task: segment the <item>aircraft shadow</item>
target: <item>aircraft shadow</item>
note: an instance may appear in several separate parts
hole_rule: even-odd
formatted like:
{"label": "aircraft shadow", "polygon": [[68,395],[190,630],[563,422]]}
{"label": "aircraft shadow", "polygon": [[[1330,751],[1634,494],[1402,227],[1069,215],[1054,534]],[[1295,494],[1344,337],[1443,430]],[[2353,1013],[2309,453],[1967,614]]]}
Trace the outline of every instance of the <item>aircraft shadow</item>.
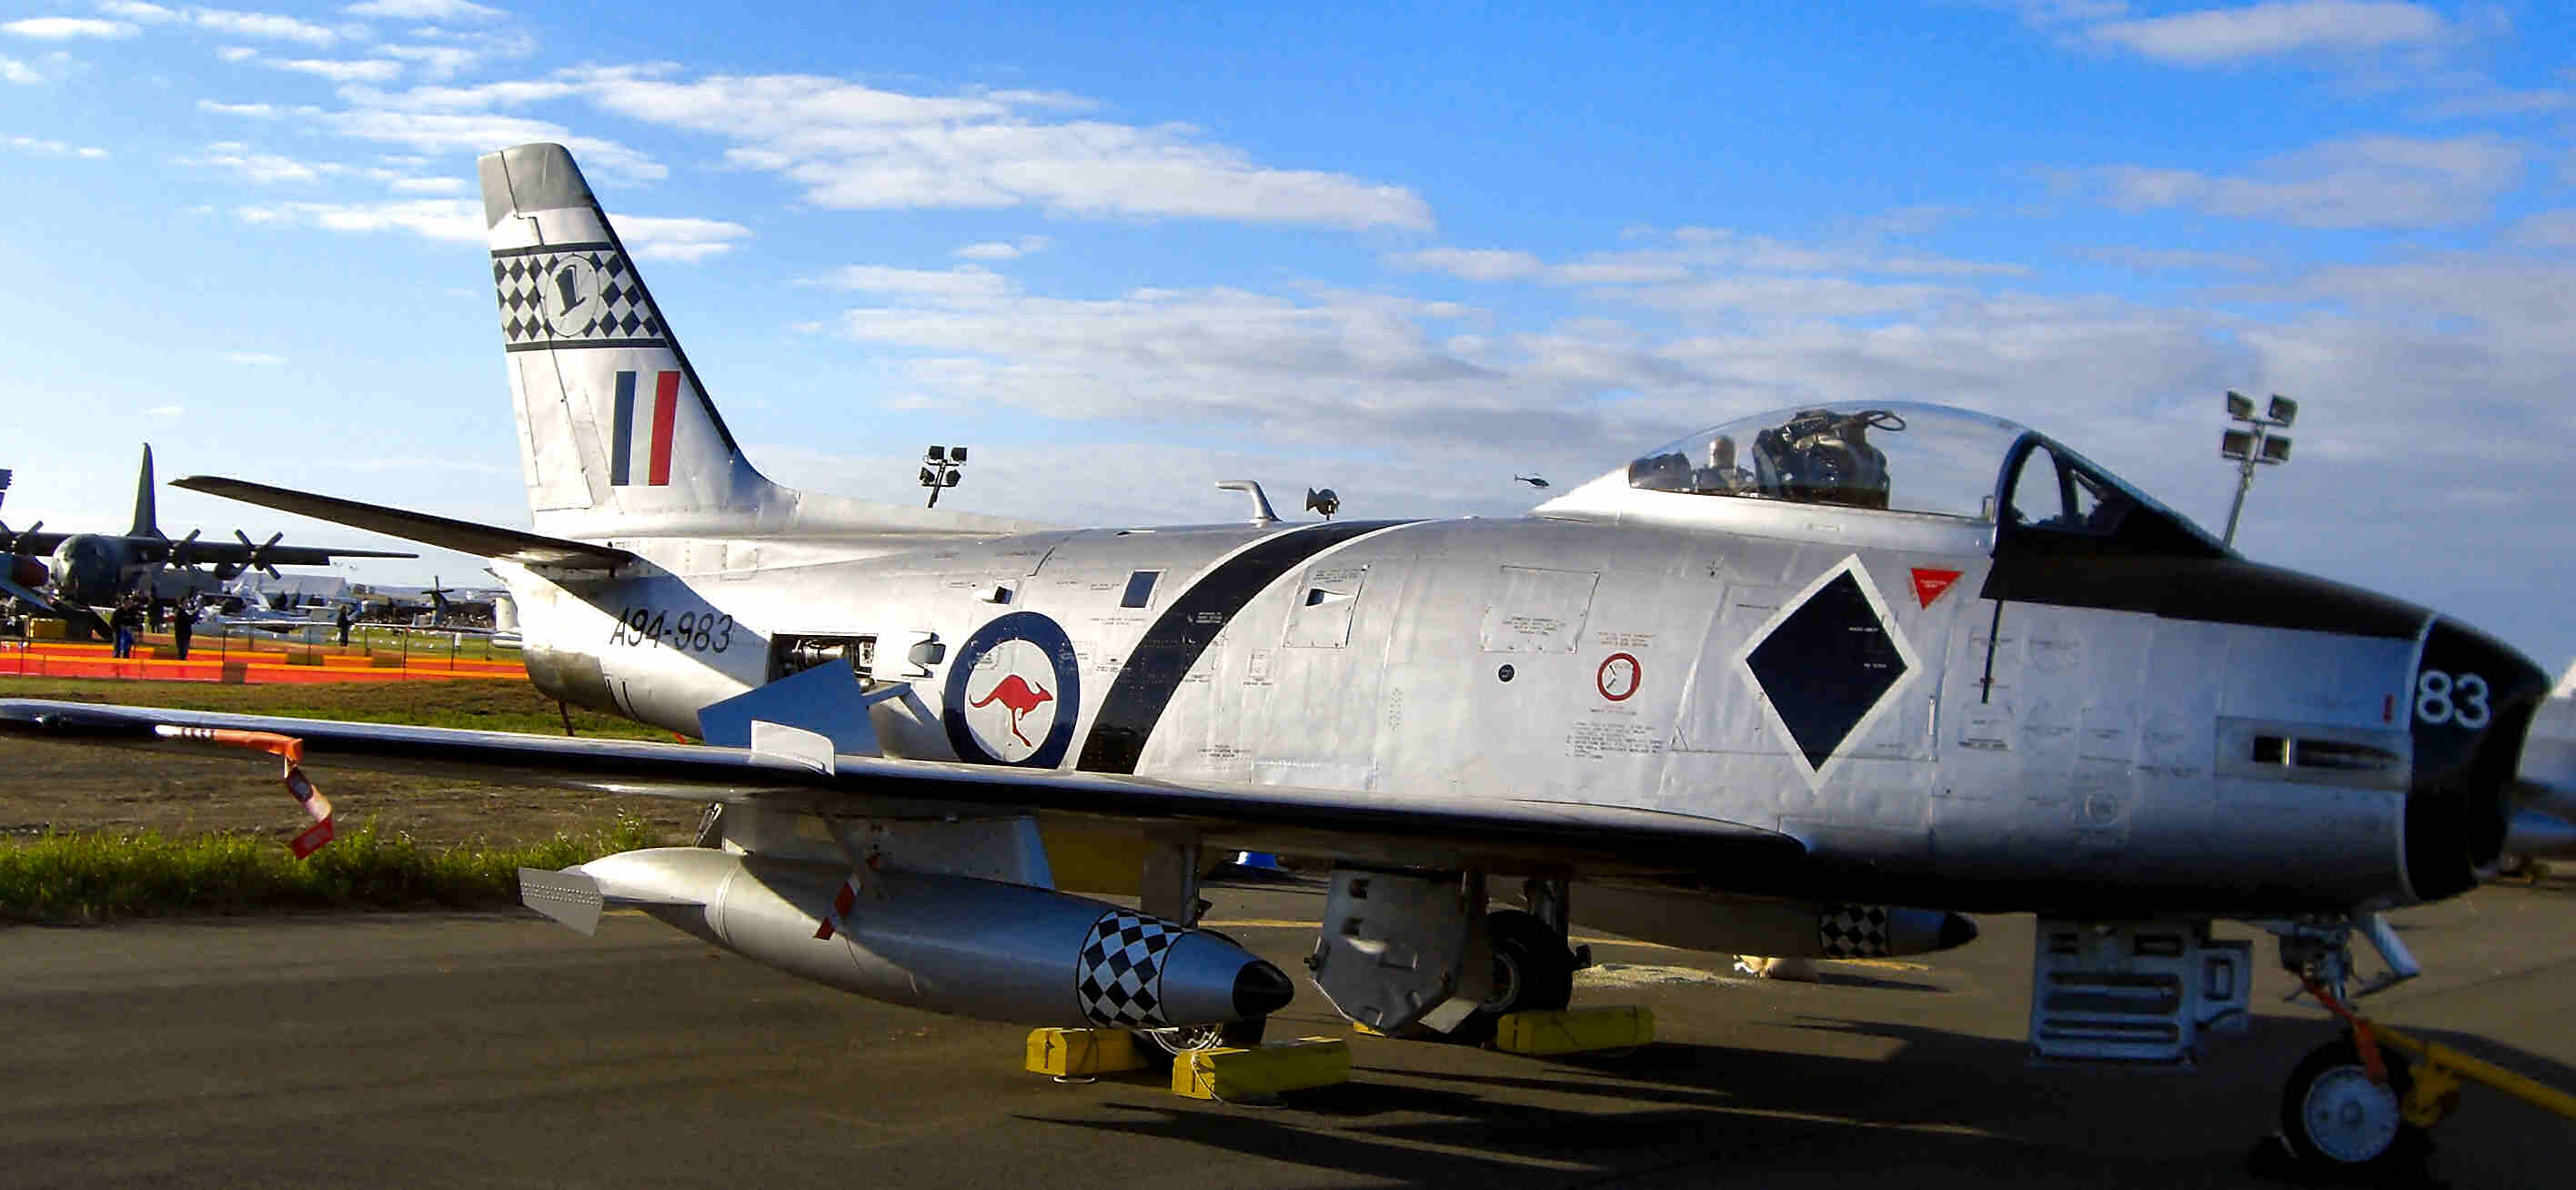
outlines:
{"label": "aircraft shadow", "polygon": [[[2275,1127],[2281,1081],[2302,1056],[2334,1035],[2317,1019],[2260,1016],[2245,1035],[2220,1040],[2197,1074],[2033,1067],[2022,1042],[1904,1025],[1811,1017],[1791,1024],[1818,1035],[1797,1052],[1699,1043],[1658,1043],[1622,1057],[1527,1059],[1470,1051],[1360,1052],[1352,1083],[1288,1096],[1279,1111],[1103,1103],[1108,1116],[1024,1116],[1068,1127],[1173,1139],[1359,1179],[1414,1185],[1702,1184],[1734,1180],[1774,1185],[2021,1183],[2118,1186],[2267,1185],[2244,1172],[2245,1154]],[[2437,1130],[2433,1174],[2461,1185],[2540,1184],[2576,1160],[2576,1130],[2536,1109],[2473,1086],[2461,1111]],[[2576,1080],[2576,1069],[2484,1038],[2425,1029],[2423,1035],[2562,1087]]]}

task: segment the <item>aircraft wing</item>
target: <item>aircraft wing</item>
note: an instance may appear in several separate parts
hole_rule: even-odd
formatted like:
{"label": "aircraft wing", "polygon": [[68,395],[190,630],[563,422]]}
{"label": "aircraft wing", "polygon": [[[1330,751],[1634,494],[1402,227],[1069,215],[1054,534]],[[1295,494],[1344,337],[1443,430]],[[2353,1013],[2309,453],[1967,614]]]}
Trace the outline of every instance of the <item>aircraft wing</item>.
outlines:
{"label": "aircraft wing", "polygon": [[49,557],[71,533],[41,533],[0,533],[0,541],[8,544],[12,553],[26,556]]}
{"label": "aircraft wing", "polygon": [[187,560],[193,564],[243,564],[249,562],[255,550],[262,562],[275,565],[321,566],[343,557],[416,558],[417,553],[328,547],[277,545],[264,548],[232,542],[200,541],[188,545]]}
{"label": "aircraft wing", "polygon": [[[207,476],[191,476],[174,481],[171,485],[477,555],[538,567],[609,570],[638,559],[623,549],[575,541],[233,479]],[[359,551],[334,551],[349,555]]]}
{"label": "aircraft wing", "polygon": [[1635,870],[1756,870],[1797,860],[1805,848],[1786,834],[1727,821],[1649,811],[1487,798],[1388,799],[1360,793],[1262,785],[1190,785],[1122,775],[848,755],[834,756],[830,771],[796,758],[732,747],[579,738],[34,700],[0,700],[0,733],[143,746],[166,746],[153,728],[164,725],[274,732],[302,738],[310,764],[399,771],[434,771],[482,780],[528,780],[622,794],[694,800],[751,800],[852,813],[883,799],[1046,812],[1125,820],[1184,820],[1266,838],[1401,841],[1408,855],[1538,856],[1573,864]]}

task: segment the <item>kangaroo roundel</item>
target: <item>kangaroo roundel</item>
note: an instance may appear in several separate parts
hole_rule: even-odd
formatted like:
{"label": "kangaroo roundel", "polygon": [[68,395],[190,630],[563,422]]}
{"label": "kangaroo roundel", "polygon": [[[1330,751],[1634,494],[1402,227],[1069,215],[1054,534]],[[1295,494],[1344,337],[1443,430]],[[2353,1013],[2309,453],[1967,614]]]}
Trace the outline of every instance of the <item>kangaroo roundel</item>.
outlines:
{"label": "kangaroo roundel", "polygon": [[975,762],[1051,768],[1060,764],[1068,748],[1080,706],[1078,667],[1072,645],[1059,625],[1039,613],[1023,612],[998,617],[973,633],[957,654],[945,684],[943,716],[948,736],[960,759]]}

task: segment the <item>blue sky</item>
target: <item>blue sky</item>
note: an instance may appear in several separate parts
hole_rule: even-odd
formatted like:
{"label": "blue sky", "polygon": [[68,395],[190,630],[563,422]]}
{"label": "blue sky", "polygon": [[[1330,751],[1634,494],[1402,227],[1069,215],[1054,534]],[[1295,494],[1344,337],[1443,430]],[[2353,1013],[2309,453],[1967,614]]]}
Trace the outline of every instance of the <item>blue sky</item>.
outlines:
{"label": "blue sky", "polygon": [[[2239,542],[2251,556],[2416,598],[2493,630],[2555,668],[2576,655],[2568,449],[2576,430],[2576,22],[2561,5],[2304,0],[2216,7],[2085,0],[1907,5],[1321,11],[1308,5],[1018,11],[965,4],[531,9],[443,0],[241,8],[69,0],[0,9],[0,167],[12,181],[0,299],[16,484],[0,514],[66,528],[119,526],[139,442],[153,442],[166,475],[216,472],[507,523],[526,523],[471,181],[475,154],[533,139],[571,144],[740,440],[783,483],[906,501],[923,443],[972,443],[967,479],[942,505],[1066,522],[1210,521],[1238,512],[1214,479],[1259,478],[1279,497],[1332,485],[1356,514],[1513,514],[1533,501],[1514,473],[1574,484],[1695,427],[1797,402],[1911,398],[1981,407],[2053,433],[2214,529],[2233,481],[2214,449],[2222,389],[2300,398],[2294,462],[2260,476]],[[367,536],[165,491],[164,524],[366,544]],[[448,557],[349,566],[357,579],[409,583],[472,569]]]}

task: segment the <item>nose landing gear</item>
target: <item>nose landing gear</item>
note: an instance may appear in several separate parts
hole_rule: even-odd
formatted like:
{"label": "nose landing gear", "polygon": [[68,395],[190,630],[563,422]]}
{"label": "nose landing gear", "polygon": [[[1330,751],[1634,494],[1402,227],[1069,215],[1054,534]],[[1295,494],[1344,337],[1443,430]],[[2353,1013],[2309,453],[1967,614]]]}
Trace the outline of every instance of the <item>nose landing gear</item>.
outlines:
{"label": "nose landing gear", "polygon": [[[2348,1006],[2341,991],[2350,973],[2350,922],[2271,927],[2282,936],[2283,964],[2301,976],[2305,993],[2348,1025],[2345,1035],[2309,1054],[2292,1073],[2281,1095],[2278,1133],[2258,1146],[2248,1165],[2256,1175],[2309,1184],[2410,1184],[2424,1180],[2432,1146],[2428,1131],[2457,1109],[2462,1087],[2470,1081],[2489,1086],[2576,1122],[2576,1098],[2523,1076],[2368,1019]],[[2400,979],[2419,970],[2384,921],[2374,915],[2358,924]],[[2383,980],[2364,990],[2364,995],[2395,980]]]}

